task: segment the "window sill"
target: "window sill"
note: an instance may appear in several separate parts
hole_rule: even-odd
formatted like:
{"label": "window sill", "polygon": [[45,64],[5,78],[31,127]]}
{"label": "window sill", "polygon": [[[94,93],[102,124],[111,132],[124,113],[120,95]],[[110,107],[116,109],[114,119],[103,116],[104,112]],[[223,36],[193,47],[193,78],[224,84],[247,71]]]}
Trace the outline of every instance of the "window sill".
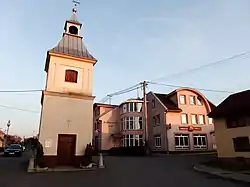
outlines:
{"label": "window sill", "polygon": [[187,147],[175,147],[176,150],[189,150],[191,148]]}
{"label": "window sill", "polygon": [[236,150],[233,152],[241,153],[250,152],[250,149],[246,149],[248,150]]}
{"label": "window sill", "polygon": [[194,147],[194,149],[200,149],[198,150],[205,149],[209,149],[206,147]]}

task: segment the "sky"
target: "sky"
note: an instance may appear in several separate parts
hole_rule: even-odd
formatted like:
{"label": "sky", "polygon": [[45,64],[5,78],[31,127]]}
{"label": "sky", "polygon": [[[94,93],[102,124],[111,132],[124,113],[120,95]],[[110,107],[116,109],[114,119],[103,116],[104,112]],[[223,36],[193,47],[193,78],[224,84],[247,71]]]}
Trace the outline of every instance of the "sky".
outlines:
{"label": "sky", "polygon": [[[155,1],[135,0],[94,0],[90,1],[82,0],[77,15],[78,19],[84,24],[81,33],[84,37],[84,42],[91,54],[99,60],[94,68],[94,85],[93,92],[96,97],[95,102],[99,102],[106,95],[126,88],[145,80],[155,80],[159,83],[206,89],[225,90],[235,92],[249,89],[250,85],[249,73],[250,63],[250,54],[222,63],[192,71],[186,70],[195,68],[245,52],[250,51],[250,0],[211,0],[207,1],[195,0],[159,0]],[[0,35],[0,61],[1,65],[0,82],[0,90],[13,90],[44,89],[46,75],[44,70],[46,51],[55,46],[62,36],[65,20],[71,17],[72,4],[71,0],[45,0],[41,1],[27,0],[19,1],[2,1],[0,7],[0,20],[1,24]],[[0,128],[6,129],[7,120],[11,120],[10,133],[25,136],[29,136],[37,134],[40,117],[40,104],[41,92],[33,93],[0,93]],[[201,91],[213,103],[218,104],[229,95],[228,93]],[[176,88],[149,84],[146,91],[153,91],[163,93],[167,93]],[[111,104],[117,104],[123,100],[137,96],[141,90],[114,97]],[[7,108],[2,106],[8,106],[28,110],[29,112]]]}

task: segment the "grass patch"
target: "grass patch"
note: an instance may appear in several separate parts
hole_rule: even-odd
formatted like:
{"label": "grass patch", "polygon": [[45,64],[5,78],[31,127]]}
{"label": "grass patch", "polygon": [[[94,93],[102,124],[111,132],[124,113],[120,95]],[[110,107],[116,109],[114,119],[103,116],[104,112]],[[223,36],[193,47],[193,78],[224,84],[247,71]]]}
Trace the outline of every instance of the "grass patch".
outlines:
{"label": "grass patch", "polygon": [[250,170],[250,165],[242,161],[228,161],[217,159],[216,160],[212,160],[207,162],[203,162],[202,164],[209,167],[217,168],[230,171],[243,171]]}

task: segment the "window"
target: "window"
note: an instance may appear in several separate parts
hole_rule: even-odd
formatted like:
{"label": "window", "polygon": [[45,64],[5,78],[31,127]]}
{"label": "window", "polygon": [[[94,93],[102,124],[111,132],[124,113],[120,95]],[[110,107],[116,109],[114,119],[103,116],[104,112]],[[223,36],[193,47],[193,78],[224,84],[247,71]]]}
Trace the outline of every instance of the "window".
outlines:
{"label": "window", "polygon": [[122,118],[121,121],[121,130],[124,130],[124,118]]}
{"label": "window", "polygon": [[249,138],[247,137],[236,137],[238,138],[233,138],[233,140],[234,148],[235,152],[250,152],[250,147]]}
{"label": "window", "polygon": [[153,125],[159,125],[160,123],[160,115],[159,114],[153,117]]}
{"label": "window", "polygon": [[142,112],[142,103],[136,103],[136,112]]}
{"label": "window", "polygon": [[127,104],[123,104],[122,107],[122,113],[126,113],[127,111]]}
{"label": "window", "polygon": [[195,105],[195,96],[190,96],[190,103],[191,105]]}
{"label": "window", "polygon": [[202,135],[196,134],[198,135],[193,135],[194,147],[194,148],[198,149],[202,149],[207,148],[207,139],[206,135]]}
{"label": "window", "polygon": [[227,128],[232,128],[243,127],[247,126],[247,119],[245,118],[229,118],[231,119],[227,119],[226,124],[227,124]]}
{"label": "window", "polygon": [[205,115],[199,115],[199,124],[205,124]]}
{"label": "window", "polygon": [[142,135],[128,134],[129,135],[124,135],[123,138],[122,142],[123,142],[122,146],[128,147],[133,146],[139,146],[143,144],[143,137]]}
{"label": "window", "polygon": [[181,114],[181,123],[183,124],[187,124],[188,122],[188,115],[186,114]]}
{"label": "window", "polygon": [[72,34],[77,35],[78,33],[78,28],[75,26],[70,26],[69,29],[69,33]]}
{"label": "window", "polygon": [[97,107],[95,110],[95,116],[99,116],[100,114],[100,107]]}
{"label": "window", "polygon": [[155,108],[155,100],[153,98],[152,103],[152,108]]}
{"label": "window", "polygon": [[197,99],[197,103],[198,105],[202,105],[203,103],[201,98],[199,96]]}
{"label": "window", "polygon": [[122,130],[137,130],[142,129],[142,125],[143,121],[142,122],[142,117],[125,117],[121,119],[121,122]]}
{"label": "window", "polygon": [[189,135],[187,134],[178,134],[180,135],[175,135],[175,148],[178,149],[185,149],[189,148]]}
{"label": "window", "polygon": [[180,95],[180,104],[186,104],[186,96],[184,95]]}
{"label": "window", "polygon": [[208,118],[208,122],[210,125],[213,124],[213,119],[212,118]]}
{"label": "window", "polygon": [[74,70],[66,70],[65,73],[65,82],[68,82],[77,83],[78,72]]}
{"label": "window", "polygon": [[135,103],[128,103],[128,112],[135,112]]}
{"label": "window", "polygon": [[191,120],[192,124],[197,124],[197,115],[196,114],[192,114],[191,116]]}
{"label": "window", "polygon": [[161,135],[155,135],[154,138],[154,142],[155,148],[161,148]]}

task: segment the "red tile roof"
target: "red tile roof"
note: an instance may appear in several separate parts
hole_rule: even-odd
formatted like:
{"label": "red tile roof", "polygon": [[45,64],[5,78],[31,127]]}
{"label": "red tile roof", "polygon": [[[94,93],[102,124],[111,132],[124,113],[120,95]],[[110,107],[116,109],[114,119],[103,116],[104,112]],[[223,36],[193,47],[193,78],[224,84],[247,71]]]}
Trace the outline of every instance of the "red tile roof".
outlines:
{"label": "red tile roof", "polygon": [[250,114],[250,90],[246,90],[246,91],[239,92],[231,95],[229,96],[221,103],[208,114],[208,116],[212,118],[225,117],[234,115],[245,115]]}

